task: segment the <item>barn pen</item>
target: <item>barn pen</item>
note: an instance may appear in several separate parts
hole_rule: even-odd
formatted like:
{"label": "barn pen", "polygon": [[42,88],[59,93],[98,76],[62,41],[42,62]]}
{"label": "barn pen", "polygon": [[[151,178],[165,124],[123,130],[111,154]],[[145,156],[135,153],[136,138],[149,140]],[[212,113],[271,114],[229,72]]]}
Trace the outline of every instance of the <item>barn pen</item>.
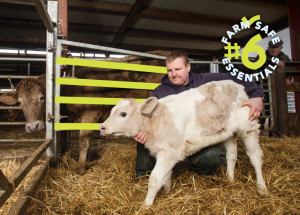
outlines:
{"label": "barn pen", "polygon": [[[16,163],[13,168],[13,172],[7,171],[5,176],[1,169],[0,173],[0,182],[1,186],[0,197],[0,206],[3,206],[7,200],[15,191],[22,182],[27,181],[27,187],[20,192],[18,200],[14,203],[13,207],[9,210],[8,214],[24,214],[31,201],[31,200],[47,172],[49,164],[51,163],[53,156],[53,150],[55,153],[55,146],[56,144],[53,137],[53,124],[51,120],[46,122],[46,133],[45,138],[31,139],[1,139],[2,142],[39,142],[43,142],[21,165]],[[11,60],[38,61],[46,61],[47,70],[46,68],[47,90],[46,95],[47,99],[46,112],[53,115],[53,67],[55,60],[55,53],[52,48],[55,46],[57,31],[57,27],[55,27],[55,23],[57,23],[58,15],[57,13],[58,9],[58,2],[48,2],[48,13],[44,1],[35,0],[35,4],[37,9],[47,29],[47,44],[49,47],[47,50],[46,59],[1,59],[7,61]],[[42,157],[45,152],[44,160],[40,164],[38,169],[34,168],[36,173],[30,173],[29,176],[32,176],[30,182],[28,182],[28,178],[24,179],[35,165],[38,164],[38,160]],[[9,123],[5,122],[1,125],[21,125],[26,123],[20,122],[11,122]],[[1,78],[30,78],[30,76],[21,77],[19,76],[1,76]],[[15,109],[20,107],[3,107],[9,109]],[[54,155],[54,159],[56,159],[56,152]],[[9,166],[12,164],[8,161]]]}
{"label": "barn pen", "polygon": [[[236,183],[229,185],[225,177],[225,167],[221,168],[218,173],[219,177],[209,176],[201,177],[189,170],[186,162],[181,163],[175,167],[175,177],[172,181],[172,189],[171,194],[166,195],[161,191],[158,196],[157,201],[149,211],[153,213],[187,213],[193,211],[204,213],[219,213],[225,211],[237,211],[237,213],[245,213],[250,210],[256,213],[270,212],[295,213],[299,211],[299,202],[293,198],[300,194],[290,189],[300,187],[298,178],[299,172],[296,167],[299,163],[299,140],[295,138],[273,138],[261,137],[261,145],[265,155],[264,174],[272,197],[263,199],[257,195],[254,189],[249,191],[245,187],[254,185],[253,171],[242,146],[239,151],[240,161],[237,165]],[[27,213],[31,214],[68,213],[74,214],[86,212],[93,214],[120,213],[124,214],[137,213],[150,213],[139,209],[145,195],[148,178],[144,177],[134,183],[134,161],[136,154],[134,141],[127,139],[104,139],[97,136],[89,156],[90,161],[88,165],[89,170],[84,176],[74,175],[76,163],[77,150],[74,146],[62,157],[57,169],[51,169],[48,176],[42,184]],[[97,46],[58,40],[57,53],[58,58],[62,45],[75,46],[107,50],[106,47]],[[56,64],[57,77],[61,76],[60,64]],[[275,105],[270,111],[271,115],[265,115],[273,121],[272,115],[273,109],[278,112]],[[56,115],[59,116],[59,108],[60,103],[56,103]],[[78,141],[72,137],[71,144],[74,145]],[[214,62],[190,62],[194,63],[207,63],[211,64]],[[272,89],[268,88],[265,92],[271,93]],[[60,94],[57,90],[55,95],[59,98]],[[278,71],[276,77],[283,74]],[[114,49],[107,49],[111,51],[121,51]],[[56,122],[60,123],[60,116]],[[60,89],[59,84],[55,89]],[[273,161],[276,156],[278,161]],[[143,53],[133,53],[137,55]],[[288,182],[291,186],[286,186]],[[94,161],[93,157],[98,159]]]}
{"label": "barn pen", "polygon": [[[54,103],[55,97],[60,97],[60,84],[55,84],[56,78],[64,76],[61,63],[56,62],[57,57],[65,56],[61,53],[66,51],[66,46],[75,50],[89,50],[128,54],[164,59],[164,57],[149,55],[139,52],[77,42],[57,39],[58,35],[58,3],[67,1],[48,1],[48,14],[45,8],[44,1],[33,0],[47,29],[46,58],[40,61],[46,61],[47,87],[46,133],[42,132],[35,135],[25,134],[24,128],[15,127],[11,129],[8,125],[17,125],[21,123],[1,123],[0,137],[6,144],[1,143],[1,147],[18,142],[35,143],[35,148],[25,161],[15,162],[15,158],[0,161],[0,214],[162,214],[300,214],[300,148],[299,135],[300,122],[299,113],[287,113],[286,91],[300,93],[299,82],[295,82],[286,89],[285,80],[286,73],[295,74],[300,74],[296,57],[293,62],[286,64],[286,70],[280,69],[273,73],[272,78],[259,81],[265,92],[270,94],[270,101],[265,103],[265,108],[262,117],[269,119],[269,123],[264,133],[270,133],[276,137],[260,136],[260,145],[264,152],[263,174],[268,188],[271,194],[269,198],[262,198],[256,193],[255,186],[254,172],[243,146],[239,141],[238,160],[236,167],[235,183],[231,184],[226,180],[226,170],[225,165],[218,169],[215,176],[200,176],[190,170],[188,162],[184,161],[175,166],[172,181],[172,188],[170,193],[166,194],[162,191],[158,193],[155,203],[148,211],[140,210],[147,191],[148,176],[136,179],[134,170],[136,154],[136,142],[130,139],[105,139],[95,132],[94,142],[88,155],[87,172],[83,175],[74,174],[78,157],[77,138],[79,129],[83,129],[84,125],[66,124],[62,127],[61,119],[65,117],[60,115],[60,103]],[[234,23],[228,19],[211,20],[206,16],[197,17],[194,13],[179,15],[167,10],[160,12],[157,8],[153,9],[143,6],[148,1],[137,1],[136,6],[120,5],[109,1],[105,2],[70,0],[69,3],[75,7],[87,8],[92,11],[112,11],[112,13],[123,13],[129,11],[128,18],[120,28],[112,46],[114,47],[126,31],[133,31],[133,35],[140,32],[157,40],[163,35],[168,38],[209,41],[208,36],[192,36],[188,34],[169,32],[154,32],[132,29],[128,28],[130,22],[138,17],[139,11],[143,16],[158,18],[162,17],[172,18],[185,22],[196,22],[199,26],[204,19],[211,24],[214,22],[231,27]],[[214,60],[217,56],[224,53],[210,50],[209,54],[213,55],[212,61],[191,61],[192,65],[209,64],[209,72],[216,72],[217,64],[223,64]],[[69,135],[70,145],[67,149],[66,141],[60,141],[60,131],[69,130],[68,126],[78,126]],[[287,0],[289,10],[299,14],[293,0]],[[281,2],[274,2],[268,1],[272,8],[283,7]],[[263,1],[253,0],[246,3],[256,7]],[[284,18],[278,25],[275,30],[281,29],[287,22]],[[29,0],[16,0],[15,2],[31,4]],[[291,17],[290,22],[297,27],[296,18]],[[211,37],[212,41],[221,42],[219,37]],[[25,60],[29,62],[30,59],[11,59],[3,58],[2,60]],[[67,153],[57,156],[61,147],[61,152],[68,149]],[[136,46],[123,45],[127,50]],[[197,53],[197,49],[191,49],[191,53]],[[52,168],[48,168],[51,163],[57,165]],[[232,62],[236,66],[243,63],[237,62]],[[0,107],[14,109],[19,107]],[[99,124],[93,126],[96,131]],[[82,24],[79,29],[87,27]],[[67,36],[66,32],[59,37]],[[70,24],[75,30],[77,26]],[[293,34],[294,38],[298,35]]]}

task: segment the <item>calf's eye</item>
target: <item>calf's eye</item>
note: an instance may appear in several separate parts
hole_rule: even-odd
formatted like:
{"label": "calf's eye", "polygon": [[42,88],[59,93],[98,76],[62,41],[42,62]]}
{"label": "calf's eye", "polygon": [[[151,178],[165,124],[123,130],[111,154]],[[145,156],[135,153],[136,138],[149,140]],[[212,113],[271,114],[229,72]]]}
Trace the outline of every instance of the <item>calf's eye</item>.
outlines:
{"label": "calf's eye", "polygon": [[126,117],[127,113],[123,112],[122,113],[121,111],[120,116],[125,117]]}
{"label": "calf's eye", "polygon": [[42,101],[46,98],[43,96],[42,96],[40,97],[40,101]]}

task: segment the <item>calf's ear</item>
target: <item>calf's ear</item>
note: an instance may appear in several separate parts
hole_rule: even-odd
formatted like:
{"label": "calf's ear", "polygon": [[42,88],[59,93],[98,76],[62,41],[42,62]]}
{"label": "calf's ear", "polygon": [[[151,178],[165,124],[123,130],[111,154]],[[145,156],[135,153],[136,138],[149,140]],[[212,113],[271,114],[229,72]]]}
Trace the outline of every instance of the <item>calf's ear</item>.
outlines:
{"label": "calf's ear", "polygon": [[18,94],[16,93],[5,93],[1,95],[0,98],[0,102],[1,102],[7,105],[15,105],[18,101]]}
{"label": "calf's ear", "polygon": [[144,114],[151,114],[154,109],[156,106],[158,101],[156,97],[151,97],[149,98],[145,101],[141,103],[140,108],[141,113]]}

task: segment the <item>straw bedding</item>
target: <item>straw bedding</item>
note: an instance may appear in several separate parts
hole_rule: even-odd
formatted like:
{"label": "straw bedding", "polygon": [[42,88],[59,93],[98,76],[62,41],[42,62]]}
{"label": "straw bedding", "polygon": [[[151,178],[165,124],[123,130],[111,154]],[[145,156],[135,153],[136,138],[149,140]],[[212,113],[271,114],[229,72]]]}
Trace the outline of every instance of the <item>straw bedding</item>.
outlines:
{"label": "straw bedding", "polygon": [[93,145],[88,158],[87,172],[82,176],[74,174],[78,156],[76,149],[71,150],[62,157],[57,167],[50,169],[46,178],[40,187],[26,214],[300,214],[300,147],[299,138],[269,138],[261,137],[260,144],[264,152],[264,159],[263,172],[266,183],[271,194],[270,197],[264,198],[259,196],[256,191],[254,170],[245,152],[245,147],[239,141],[238,159],[235,170],[235,183],[230,184],[226,178],[226,165],[219,168],[216,176],[200,176],[189,170],[188,161],[180,162],[174,169],[172,179],[172,189],[169,193],[159,192],[153,205],[148,211],[140,209],[147,192],[148,176],[136,180],[134,171],[136,152],[136,144],[133,140],[125,139],[101,139]]}
{"label": "straw bedding", "polygon": [[218,176],[200,176],[189,170],[187,162],[181,162],[175,167],[172,179],[172,189],[170,193],[160,191],[152,207],[146,211],[139,209],[147,193],[148,176],[135,181],[134,171],[136,152],[134,140],[120,139],[100,140],[97,146],[93,146],[92,154],[98,153],[99,158],[89,163],[87,172],[82,176],[74,174],[77,159],[75,151],[70,151],[62,157],[58,167],[50,170],[46,179],[41,186],[27,214],[300,214],[300,147],[299,138],[266,138],[262,137],[260,143],[265,155],[263,169],[264,176],[271,195],[266,198],[259,197],[256,191],[254,170],[246,154],[243,144],[239,142],[239,152],[235,172],[235,183],[230,185],[226,178],[226,166],[221,167],[218,171]]}

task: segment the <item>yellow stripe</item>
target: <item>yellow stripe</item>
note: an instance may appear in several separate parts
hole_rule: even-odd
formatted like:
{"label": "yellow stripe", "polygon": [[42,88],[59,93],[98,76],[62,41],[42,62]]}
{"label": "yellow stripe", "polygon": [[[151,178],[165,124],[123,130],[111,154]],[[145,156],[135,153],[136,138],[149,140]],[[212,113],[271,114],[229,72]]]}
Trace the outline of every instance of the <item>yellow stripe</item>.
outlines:
{"label": "yellow stripe", "polygon": [[[104,98],[86,97],[66,97],[62,96],[60,97],[55,97],[55,103],[68,104],[83,104],[108,105],[116,105],[119,101],[123,99],[124,98]],[[140,103],[146,100],[147,99],[136,99],[134,100]]]}
{"label": "yellow stripe", "polygon": [[99,125],[100,127],[101,123],[55,123],[55,130],[99,130]]}
{"label": "yellow stripe", "polygon": [[146,72],[158,73],[167,74],[167,72],[166,67],[155,66],[145,65],[133,64],[114,62],[101,61],[89,60],[77,59],[71,58],[67,58],[57,57],[56,59],[56,63],[59,64],[63,64],[81,66],[92,67],[96,67],[112,69],[125,70],[137,71]]}
{"label": "yellow stripe", "polygon": [[84,86],[103,87],[119,88],[136,89],[153,90],[161,84],[156,83],[152,83],[134,82],[117,81],[103,80],[96,80],[84,79],[64,78],[56,78],[56,84],[71,85]]}

